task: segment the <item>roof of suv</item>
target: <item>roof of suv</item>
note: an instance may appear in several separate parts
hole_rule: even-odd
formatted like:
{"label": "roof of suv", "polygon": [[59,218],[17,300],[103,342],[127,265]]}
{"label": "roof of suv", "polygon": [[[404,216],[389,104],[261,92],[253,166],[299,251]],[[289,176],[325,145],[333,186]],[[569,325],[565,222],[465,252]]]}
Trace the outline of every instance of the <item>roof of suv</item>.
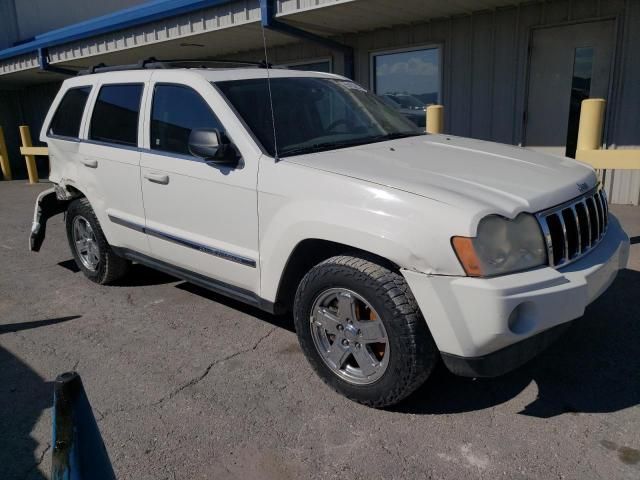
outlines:
{"label": "roof of suv", "polygon": [[181,68],[159,69],[135,69],[93,73],[67,79],[64,83],[83,83],[81,79],[86,82],[98,78],[121,77],[134,72],[168,72],[177,73],[185,75],[197,75],[205,79],[210,82],[262,78],[267,78],[300,77],[314,77],[323,78],[346,79],[346,78],[335,74],[319,72],[292,70],[281,68],[247,68],[243,67],[241,68]]}
{"label": "roof of suv", "polygon": [[306,77],[345,78],[338,75],[329,73],[305,71],[283,69],[277,68],[266,69],[262,68],[233,68],[229,69],[184,69],[201,75],[211,82],[219,81],[263,78],[267,78],[267,75],[272,78],[293,77]]}

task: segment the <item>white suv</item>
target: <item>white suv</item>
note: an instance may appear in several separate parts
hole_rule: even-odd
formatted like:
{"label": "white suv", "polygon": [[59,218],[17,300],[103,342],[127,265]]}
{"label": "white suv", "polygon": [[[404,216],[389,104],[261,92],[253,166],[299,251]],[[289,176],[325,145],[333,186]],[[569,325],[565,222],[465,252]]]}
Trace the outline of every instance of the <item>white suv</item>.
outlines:
{"label": "white suv", "polygon": [[43,242],[47,217],[65,211],[69,244],[79,268],[95,283],[110,284],[125,274],[131,261],[140,263],[275,313],[292,311],[300,344],[312,366],[327,384],[353,400],[376,407],[397,403],[423,383],[439,359],[455,374],[477,377],[503,374],[536,355],[609,286],[628,258],[628,237],[611,214],[593,169],[570,159],[546,156],[516,147],[444,135],[427,135],[374,95],[346,78],[329,74],[258,68],[213,69],[167,68],[148,63],[144,68],[81,75],[65,81],[45,120],[40,139],[49,145],[52,188],[38,196],[30,246],[37,251]]}

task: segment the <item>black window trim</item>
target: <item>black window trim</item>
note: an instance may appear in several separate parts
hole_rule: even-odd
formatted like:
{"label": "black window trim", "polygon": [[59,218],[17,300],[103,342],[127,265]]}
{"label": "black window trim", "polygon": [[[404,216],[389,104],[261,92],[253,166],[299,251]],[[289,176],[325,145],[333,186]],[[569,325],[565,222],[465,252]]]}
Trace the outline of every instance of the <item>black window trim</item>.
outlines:
{"label": "black window trim", "polygon": [[[47,127],[46,132],[46,137],[59,140],[63,140],[67,141],[78,142],[81,140],[80,136],[81,132],[82,122],[86,113],[89,102],[89,99],[93,91],[94,85],[92,84],[85,85],[81,85],[68,88],[64,93],[59,103],[57,104],[56,109]],[[89,88],[87,99],[84,106],[79,127],[77,136],[70,136],[55,134],[50,133],[51,125],[60,106],[66,95],[73,90],[83,89],[84,88]]]}
{"label": "black window trim", "polygon": [[[139,133],[142,109],[142,101],[144,97],[146,86],[146,82],[136,81],[138,82],[126,82],[104,83],[99,84],[99,88],[91,109],[87,134],[87,138],[82,140],[83,142],[115,147],[121,148],[138,149],[140,142]],[[90,138],[91,134],[91,125],[95,108],[97,103],[102,89],[107,86],[142,86],[142,90],[139,101],[138,110],[138,118],[136,132],[136,141],[135,145],[128,144],[123,142],[99,140]]]}
{"label": "black window trim", "polygon": [[[223,128],[223,132],[228,136],[226,127],[218,115],[214,112],[209,103],[196,89],[189,85],[172,82],[157,82],[153,84],[153,88],[150,108],[149,113],[149,125],[145,134],[148,134],[149,140],[149,148],[144,150],[148,153],[166,157],[178,158],[186,160],[199,161],[197,162],[206,163],[204,159],[193,155],[152,148],[151,141],[151,128],[153,121],[153,110],[155,99],[155,94],[157,86],[168,86],[179,87],[190,90],[197,94],[200,97],[212,114],[218,121]],[[236,168],[241,168],[242,162],[240,162]]]}
{"label": "black window trim", "polygon": [[439,51],[438,66],[439,70],[438,79],[439,85],[438,100],[438,104],[442,104],[445,100],[444,66],[445,60],[444,56],[445,52],[445,46],[443,42],[436,42],[411,46],[404,48],[386,48],[374,50],[369,52],[369,70],[370,89],[372,93],[378,95],[377,91],[376,66],[375,59],[380,56],[430,50],[434,49]]}

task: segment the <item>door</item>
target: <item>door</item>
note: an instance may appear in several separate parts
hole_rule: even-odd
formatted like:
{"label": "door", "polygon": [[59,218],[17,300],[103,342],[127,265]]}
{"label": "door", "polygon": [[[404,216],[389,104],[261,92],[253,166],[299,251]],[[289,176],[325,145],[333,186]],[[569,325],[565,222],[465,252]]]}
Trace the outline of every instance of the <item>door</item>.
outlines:
{"label": "door", "polygon": [[132,83],[108,83],[96,85],[97,92],[92,96],[93,105],[84,138],[79,147],[79,158],[78,173],[80,181],[110,244],[148,254],[149,246],[144,230],[144,212],[142,198],[140,177],[139,120],[145,83],[149,76],[149,72],[129,72],[126,79]]}
{"label": "door", "polygon": [[143,151],[141,161],[142,188],[146,218],[146,229],[153,257],[157,259],[243,291],[259,293],[258,259],[257,182],[257,157],[245,154],[237,168],[222,167],[209,164],[189,152],[188,139],[193,129],[215,129],[232,137],[214,112],[210,101],[205,100],[204,96],[212,97],[217,95],[211,85],[204,81],[191,86],[160,81],[164,77],[173,80],[172,72],[155,72],[152,87],[153,96],[147,117],[148,147]]}
{"label": "door", "polygon": [[534,29],[532,39],[530,65],[528,101],[525,116],[525,145],[533,149],[560,156],[575,157],[575,152],[581,100],[588,98],[607,98],[608,94],[614,47],[614,20],[607,20],[563,26]]}

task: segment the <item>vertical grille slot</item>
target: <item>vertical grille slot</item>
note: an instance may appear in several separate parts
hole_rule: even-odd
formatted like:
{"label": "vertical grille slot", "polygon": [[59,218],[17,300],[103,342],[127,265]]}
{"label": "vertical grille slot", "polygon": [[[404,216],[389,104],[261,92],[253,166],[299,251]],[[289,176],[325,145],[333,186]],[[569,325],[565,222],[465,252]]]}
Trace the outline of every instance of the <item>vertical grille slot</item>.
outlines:
{"label": "vertical grille slot", "polygon": [[579,246],[579,231],[576,218],[572,209],[568,208],[563,210],[561,214],[564,221],[566,238],[567,254],[567,258],[570,259],[574,258],[578,254]]}
{"label": "vertical grille slot", "polygon": [[559,216],[555,213],[546,217],[547,222],[552,242],[552,248],[554,263],[554,265],[558,265],[566,261],[566,257],[564,248],[565,244],[565,238],[561,221]]}
{"label": "vertical grille slot", "polygon": [[571,262],[582,256],[597,244],[605,234],[608,223],[608,210],[607,197],[603,190],[599,190],[538,214],[537,217],[545,238],[549,265],[554,267],[558,267]]}
{"label": "vertical grille slot", "polygon": [[605,230],[608,225],[608,205],[607,201],[606,194],[602,189],[599,194],[600,196],[601,203],[603,207],[604,219],[604,226]]}
{"label": "vertical grille slot", "polygon": [[605,221],[604,210],[602,204],[600,195],[595,195],[594,198],[593,196],[596,207],[597,213],[598,213],[599,225],[600,228],[598,233],[598,237],[599,239],[602,234],[604,230],[604,225]]}
{"label": "vertical grille slot", "polygon": [[590,234],[591,241],[592,246],[599,237],[599,221],[597,212],[593,198],[588,198],[584,200],[586,205],[591,227],[591,236]]}
{"label": "vertical grille slot", "polygon": [[591,244],[590,237],[590,224],[587,212],[584,203],[580,202],[575,205],[575,209],[578,220],[580,237],[581,242],[581,252],[588,250]]}

